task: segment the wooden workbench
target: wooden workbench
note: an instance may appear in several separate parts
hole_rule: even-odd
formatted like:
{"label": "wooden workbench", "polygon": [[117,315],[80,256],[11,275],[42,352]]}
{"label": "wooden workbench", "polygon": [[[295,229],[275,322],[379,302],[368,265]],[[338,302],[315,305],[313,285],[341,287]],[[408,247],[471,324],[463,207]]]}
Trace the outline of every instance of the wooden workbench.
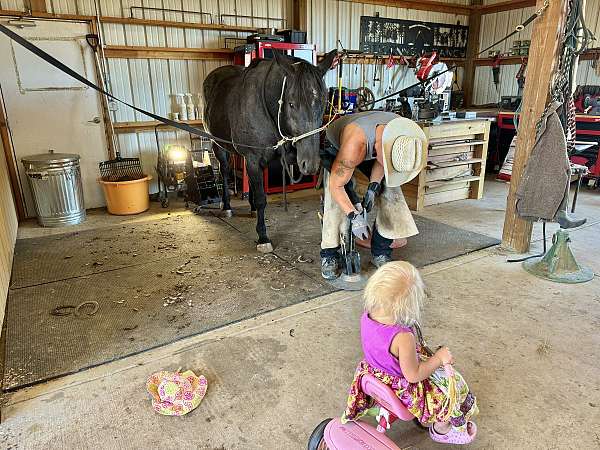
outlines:
{"label": "wooden workbench", "polygon": [[419,211],[428,206],[463,199],[481,199],[483,194],[486,161],[490,127],[490,121],[485,119],[460,119],[438,123],[425,123],[421,125],[429,141],[427,163],[426,168],[412,181],[402,186],[407,203],[411,209]]}

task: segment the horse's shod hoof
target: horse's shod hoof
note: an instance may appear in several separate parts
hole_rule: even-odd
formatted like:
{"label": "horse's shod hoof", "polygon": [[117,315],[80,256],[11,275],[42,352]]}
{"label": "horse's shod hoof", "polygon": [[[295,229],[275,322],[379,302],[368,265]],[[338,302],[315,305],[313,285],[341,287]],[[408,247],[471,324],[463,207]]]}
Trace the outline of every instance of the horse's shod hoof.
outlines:
{"label": "horse's shod hoof", "polygon": [[255,211],[250,211],[250,217],[252,218],[256,218],[257,216],[257,212]]}
{"label": "horse's shod hoof", "polygon": [[229,210],[225,210],[224,209],[223,214],[225,218],[229,218],[233,217],[233,212],[230,208]]}
{"label": "horse's shod hoof", "polygon": [[271,243],[264,243],[262,244],[257,244],[257,251],[264,254],[273,252],[273,247]]}

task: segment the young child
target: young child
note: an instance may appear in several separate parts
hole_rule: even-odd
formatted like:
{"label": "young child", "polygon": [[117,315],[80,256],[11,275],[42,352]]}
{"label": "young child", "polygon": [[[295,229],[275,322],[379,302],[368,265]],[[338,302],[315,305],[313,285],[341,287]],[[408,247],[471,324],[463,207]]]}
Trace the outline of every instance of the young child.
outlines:
{"label": "young child", "polygon": [[437,442],[453,444],[466,444],[472,442],[477,432],[475,423],[469,419],[478,413],[475,396],[470,392],[462,376],[456,371],[450,377],[444,368],[453,363],[453,357],[447,347],[442,347],[429,357],[415,335],[419,320],[421,306],[425,295],[423,282],[417,269],[407,262],[397,261],[385,264],[371,277],[364,292],[365,310],[361,318],[361,337],[364,359],[358,366],[351,389],[343,420],[353,420],[365,414],[373,402],[360,389],[360,380],[363,374],[370,373],[393,389],[400,400],[413,415],[424,425],[428,425],[431,438]]}

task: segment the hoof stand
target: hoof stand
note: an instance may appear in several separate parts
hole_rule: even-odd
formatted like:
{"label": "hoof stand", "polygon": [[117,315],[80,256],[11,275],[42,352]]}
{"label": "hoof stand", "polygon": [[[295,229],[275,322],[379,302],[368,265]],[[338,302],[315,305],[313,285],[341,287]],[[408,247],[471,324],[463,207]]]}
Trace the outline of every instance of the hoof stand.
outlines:
{"label": "hoof stand", "polygon": [[273,247],[271,243],[266,243],[262,244],[257,244],[257,251],[261,253],[272,253],[273,251]]}
{"label": "hoof stand", "polygon": [[223,210],[223,215],[225,218],[229,218],[233,217],[233,211],[231,210]]}

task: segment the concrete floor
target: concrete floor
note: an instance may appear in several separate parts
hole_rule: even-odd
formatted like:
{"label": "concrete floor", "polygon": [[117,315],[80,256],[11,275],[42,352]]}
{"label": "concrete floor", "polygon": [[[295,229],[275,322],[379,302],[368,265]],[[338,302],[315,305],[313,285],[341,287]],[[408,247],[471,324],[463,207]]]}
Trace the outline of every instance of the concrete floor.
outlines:
{"label": "concrete floor", "polygon": [[[360,357],[358,318],[362,308],[360,294],[336,293],[270,313],[129,358],[17,392],[5,399],[0,428],[0,448],[47,449],[53,448],[84,449],[141,448],[216,449],[303,449],[314,426],[324,418],[341,415],[354,368]],[[598,275],[590,283],[579,285],[553,284],[529,275],[517,264],[508,264],[501,249],[489,249],[426,267],[423,272],[429,293],[424,315],[424,331],[431,345],[447,344],[452,350],[458,367],[478,397],[481,413],[477,419],[479,434],[472,448],[600,449],[600,334],[600,280]],[[162,417],[153,412],[144,386],[146,378],[155,371],[183,367],[205,374],[209,382],[208,394],[198,409],[183,418]],[[507,185],[488,181],[484,200],[458,202],[426,208],[424,216],[499,238],[501,234]],[[580,261],[600,273],[600,192],[582,191],[577,212],[588,217],[589,223],[572,233],[573,248]],[[410,423],[394,425],[391,435],[402,448],[441,448]],[[539,239],[541,226],[534,225],[534,236]],[[32,232],[23,226],[20,238]]]}

